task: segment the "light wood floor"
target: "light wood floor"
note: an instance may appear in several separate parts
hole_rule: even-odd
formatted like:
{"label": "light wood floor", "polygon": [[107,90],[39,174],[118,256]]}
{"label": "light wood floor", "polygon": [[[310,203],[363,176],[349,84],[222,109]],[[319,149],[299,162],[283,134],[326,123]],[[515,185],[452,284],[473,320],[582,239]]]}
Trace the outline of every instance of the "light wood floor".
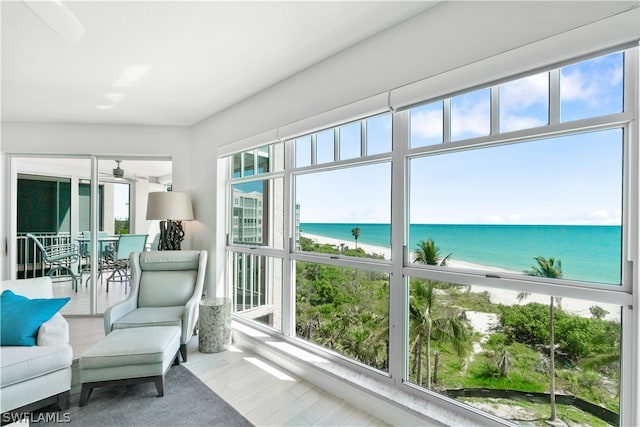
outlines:
{"label": "light wood floor", "polygon": [[[87,281],[88,275],[84,274],[81,285],[79,282],[77,293],[73,290],[71,281],[67,280],[54,282],[53,287],[54,297],[58,298],[63,297],[70,297],[71,299],[61,310],[62,315],[86,315],[90,314],[90,282],[87,286]],[[107,307],[121,301],[127,297],[129,288],[128,283],[111,282],[109,285],[109,292],[106,292],[106,281],[103,277],[102,280],[98,280],[96,289],[97,297],[97,313],[104,313]]]}
{"label": "light wood floor", "polygon": [[[232,346],[229,350],[214,354],[206,354],[198,352],[197,336],[193,336],[188,345],[188,362],[183,364],[209,387],[241,413],[252,423],[257,426],[386,426],[384,422],[371,416],[364,411],[354,407],[314,386],[273,365],[256,355]],[[70,325],[71,342],[75,359],[104,336],[103,321],[102,317],[66,317]]]}

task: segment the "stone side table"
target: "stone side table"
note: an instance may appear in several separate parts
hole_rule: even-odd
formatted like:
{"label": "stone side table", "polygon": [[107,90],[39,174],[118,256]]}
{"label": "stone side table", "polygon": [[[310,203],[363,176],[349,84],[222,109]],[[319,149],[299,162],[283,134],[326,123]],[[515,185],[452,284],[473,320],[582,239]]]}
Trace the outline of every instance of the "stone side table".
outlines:
{"label": "stone side table", "polygon": [[226,350],[231,343],[231,300],[223,298],[208,298],[203,300],[199,304],[199,351],[205,353],[216,353]]}

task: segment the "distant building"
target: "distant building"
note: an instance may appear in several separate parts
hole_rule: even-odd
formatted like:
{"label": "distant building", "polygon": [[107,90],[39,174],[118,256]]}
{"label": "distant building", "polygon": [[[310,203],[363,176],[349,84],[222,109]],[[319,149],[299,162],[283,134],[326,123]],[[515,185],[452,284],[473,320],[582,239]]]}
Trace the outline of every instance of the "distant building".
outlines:
{"label": "distant building", "polygon": [[232,232],[233,242],[238,243],[250,243],[263,244],[263,194],[256,191],[246,193],[240,190],[233,189],[233,223]]}

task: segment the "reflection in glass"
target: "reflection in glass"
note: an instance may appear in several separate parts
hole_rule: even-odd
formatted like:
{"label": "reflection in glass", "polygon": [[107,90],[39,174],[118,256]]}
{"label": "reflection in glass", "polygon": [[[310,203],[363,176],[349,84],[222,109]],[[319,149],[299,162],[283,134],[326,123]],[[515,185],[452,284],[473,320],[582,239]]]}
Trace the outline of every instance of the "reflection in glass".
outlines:
{"label": "reflection in glass", "polygon": [[297,336],[379,370],[388,371],[389,321],[388,316],[389,282],[388,274],[365,270],[298,261],[296,265],[296,332]]}
{"label": "reflection in glass", "polygon": [[258,168],[258,174],[270,172],[270,163],[269,150],[269,146],[264,146],[266,147],[261,147],[255,150],[257,158]]}
{"label": "reflection in glass", "polygon": [[[556,417],[568,423],[595,425],[616,424],[619,419],[621,306],[564,298],[552,298],[546,295],[526,294],[495,288],[461,285],[412,277],[409,281],[409,320],[408,377],[410,382],[435,391],[515,422],[550,419],[552,407],[556,407]],[[598,409],[591,412],[588,405],[565,398],[564,393],[591,404]],[[554,383],[554,399],[549,393]]]}
{"label": "reflection in glass", "polygon": [[255,173],[255,151],[249,151],[251,152],[246,152],[243,154],[244,158],[244,172],[243,176],[253,176]]}
{"label": "reflection in glass", "polygon": [[238,153],[233,155],[232,176],[235,178],[241,177],[241,174],[242,170],[241,165],[242,153]]}
{"label": "reflection in glass", "polygon": [[266,180],[262,180],[232,185],[232,242],[236,244],[259,245],[266,245],[278,248],[283,248],[284,235],[282,215],[276,215],[275,212],[281,212],[283,208],[283,178],[277,178]]}
{"label": "reflection in glass", "polygon": [[551,256],[562,261],[565,279],[612,284],[621,284],[622,194],[622,130],[609,130],[489,148],[410,159],[410,249],[414,250],[418,242],[426,238],[434,239],[444,255],[452,253],[449,263],[464,268],[483,269],[487,266],[496,267],[518,274],[528,269],[534,256]]}
{"label": "reflection in glass", "polygon": [[541,73],[536,75],[531,76],[501,84],[499,88],[500,122],[500,132],[506,132],[532,128],[549,124],[549,73]]}
{"label": "reflection in glass", "polygon": [[454,141],[489,135],[490,131],[490,90],[486,88],[451,98],[451,140]]}
{"label": "reflection in glass", "polygon": [[560,69],[560,120],[563,122],[623,112],[624,53],[619,52],[573,64]]}
{"label": "reflection in glass", "polygon": [[440,101],[416,107],[410,110],[410,148],[439,144],[443,142],[443,102]]}

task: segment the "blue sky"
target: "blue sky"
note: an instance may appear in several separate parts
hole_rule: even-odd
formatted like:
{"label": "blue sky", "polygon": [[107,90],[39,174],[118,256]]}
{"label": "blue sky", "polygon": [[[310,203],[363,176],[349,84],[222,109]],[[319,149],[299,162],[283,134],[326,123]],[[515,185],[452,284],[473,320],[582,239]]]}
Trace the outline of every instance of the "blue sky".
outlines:
{"label": "blue sky", "polygon": [[116,183],[114,186],[114,215],[115,219],[122,219],[129,218],[129,185]]}
{"label": "blue sky", "polygon": [[[410,223],[600,224],[620,224],[622,173],[622,131],[617,129],[534,142],[419,158],[410,161]],[[375,164],[335,171],[302,175],[297,178],[296,200],[301,206],[301,222],[390,223],[390,164]],[[562,68],[560,75],[561,87],[560,122],[622,112],[623,54],[615,53]],[[500,109],[501,133],[548,124],[549,81],[547,72],[500,85]],[[454,141],[489,134],[489,89],[483,89],[451,98],[451,137]],[[411,110],[411,147],[442,143],[442,101]],[[388,151],[391,138],[391,121],[389,115],[367,120],[368,146],[373,147],[369,154]],[[340,157],[344,159],[359,156],[359,126],[348,125],[340,127],[341,146]],[[318,135],[318,156],[318,163],[332,160],[332,130]],[[310,151],[299,151],[297,163],[310,158]]]}

